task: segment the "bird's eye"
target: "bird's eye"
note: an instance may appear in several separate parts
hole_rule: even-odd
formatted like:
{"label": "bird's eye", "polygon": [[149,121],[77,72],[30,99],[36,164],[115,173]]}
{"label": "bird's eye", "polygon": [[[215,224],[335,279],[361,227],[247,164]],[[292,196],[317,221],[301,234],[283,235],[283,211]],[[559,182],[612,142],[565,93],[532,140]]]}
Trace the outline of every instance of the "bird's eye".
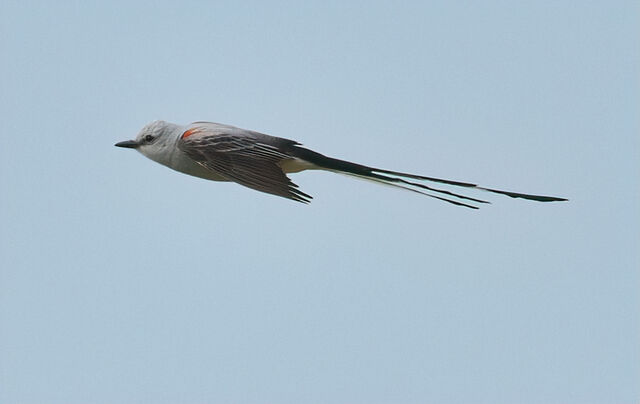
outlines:
{"label": "bird's eye", "polygon": [[150,142],[154,140],[154,137],[151,135],[146,135],[144,138],[145,142]]}

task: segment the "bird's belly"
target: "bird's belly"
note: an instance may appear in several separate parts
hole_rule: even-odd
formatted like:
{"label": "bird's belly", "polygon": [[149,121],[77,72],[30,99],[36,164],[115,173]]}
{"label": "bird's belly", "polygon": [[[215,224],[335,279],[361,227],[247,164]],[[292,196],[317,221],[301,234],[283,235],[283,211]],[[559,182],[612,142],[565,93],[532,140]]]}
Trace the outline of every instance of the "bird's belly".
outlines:
{"label": "bird's belly", "polygon": [[230,181],[224,177],[216,172],[208,169],[192,160],[188,159],[180,159],[176,164],[172,164],[171,168],[182,173],[214,181]]}
{"label": "bird's belly", "polygon": [[307,161],[297,158],[292,158],[290,159],[282,160],[279,164],[282,170],[286,174],[291,173],[295,173],[309,169],[317,169],[318,167],[311,163]]}

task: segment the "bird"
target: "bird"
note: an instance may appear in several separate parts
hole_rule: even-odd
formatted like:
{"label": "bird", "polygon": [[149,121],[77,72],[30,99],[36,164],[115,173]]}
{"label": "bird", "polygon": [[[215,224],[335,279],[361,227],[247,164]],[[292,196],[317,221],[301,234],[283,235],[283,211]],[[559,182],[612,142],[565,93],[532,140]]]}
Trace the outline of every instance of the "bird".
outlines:
{"label": "bird", "polygon": [[487,200],[476,198],[441,188],[448,186],[478,190],[510,197],[542,202],[568,201],[564,198],[520,193],[483,187],[476,184],[376,168],[330,157],[306,148],[296,141],[269,135],[221,123],[198,121],[185,126],[160,120],[156,120],[144,126],[135,139],[118,142],[115,146],[137,150],[149,159],[182,173],[214,181],[232,181],[255,190],[303,203],[309,203],[313,197],[301,190],[287,175],[307,170],[322,170],[338,173],[404,189],[458,206],[477,210],[481,204],[490,204]]}

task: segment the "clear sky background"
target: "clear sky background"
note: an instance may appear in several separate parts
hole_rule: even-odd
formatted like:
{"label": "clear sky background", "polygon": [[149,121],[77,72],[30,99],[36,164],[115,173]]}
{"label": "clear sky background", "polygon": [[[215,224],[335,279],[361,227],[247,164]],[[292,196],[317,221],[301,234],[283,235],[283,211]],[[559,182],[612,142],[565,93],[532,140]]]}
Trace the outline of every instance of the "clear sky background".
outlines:
{"label": "clear sky background", "polygon": [[[637,403],[640,398],[640,35],[638,2],[310,2],[147,3],[25,2],[0,2],[0,169],[0,403],[189,403]],[[297,140],[322,153],[380,167],[473,182],[509,190],[569,197],[569,203],[542,204],[483,194],[495,203],[476,211],[330,173],[308,172],[293,176],[302,189],[316,198],[307,206],[230,184],[214,183],[176,173],[114,143],[134,137],[143,125],[157,118],[179,123],[208,119]]]}

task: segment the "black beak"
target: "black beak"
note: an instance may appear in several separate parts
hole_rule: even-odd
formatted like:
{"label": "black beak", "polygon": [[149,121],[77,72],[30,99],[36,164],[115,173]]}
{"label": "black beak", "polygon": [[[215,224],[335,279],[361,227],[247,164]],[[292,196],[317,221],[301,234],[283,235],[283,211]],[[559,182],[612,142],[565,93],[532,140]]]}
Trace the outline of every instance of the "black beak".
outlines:
{"label": "black beak", "polygon": [[140,145],[137,141],[133,140],[128,140],[120,142],[119,142],[114,145],[118,147],[129,148],[138,148]]}

